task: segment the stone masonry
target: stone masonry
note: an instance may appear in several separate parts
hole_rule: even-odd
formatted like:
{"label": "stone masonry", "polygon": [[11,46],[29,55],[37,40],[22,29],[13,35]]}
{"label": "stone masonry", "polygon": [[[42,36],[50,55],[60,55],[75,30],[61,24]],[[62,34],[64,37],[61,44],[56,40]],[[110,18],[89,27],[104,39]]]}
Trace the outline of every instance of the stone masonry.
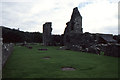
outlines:
{"label": "stone masonry", "polygon": [[73,10],[73,11],[70,21],[65,24],[67,25],[64,32],[64,44],[65,46],[69,39],[68,35],[69,37],[70,35],[70,34],[74,33],[72,34],[77,33],[83,34],[81,33],[83,33],[82,24],[82,17],[80,13],[81,12],[79,12],[77,7],[76,6]]}
{"label": "stone masonry", "polygon": [[0,80],[2,77],[2,27],[0,27]]}
{"label": "stone masonry", "polygon": [[43,45],[45,46],[49,46],[51,43],[51,39],[52,35],[51,37],[52,27],[51,29],[52,23],[50,22],[45,22],[47,23],[43,24]]}
{"label": "stone masonry", "polygon": [[91,53],[99,55],[101,55],[101,52],[104,52],[104,55],[108,56],[119,57],[120,57],[119,51],[120,49],[120,37],[118,36],[114,36],[111,34],[107,34],[95,33],[95,34],[87,32],[83,33],[82,22],[82,17],[76,6],[73,10],[70,21],[66,23],[67,26],[66,27],[63,35],[59,36],[60,35],[51,35],[51,30],[52,32],[51,24],[53,23],[49,22],[46,22],[43,26],[43,45],[48,46],[64,46],[60,49],[66,49],[71,50],[84,52]]}
{"label": "stone masonry", "polygon": [[77,7],[76,6],[73,10],[73,11],[70,21],[66,23],[67,27],[66,26],[64,34],[71,33],[69,32],[79,33],[83,33],[82,26],[82,17],[80,13],[79,12]]}
{"label": "stone masonry", "polygon": [[[116,43],[119,43],[119,38],[118,36],[114,36],[114,38],[112,34],[103,34],[95,33],[97,34],[92,34],[88,32],[83,33],[82,22],[82,17],[79,12],[77,7],[73,9],[73,11],[70,21],[65,24],[67,25],[64,32],[64,40],[63,38],[64,42],[63,40],[64,44],[64,48],[67,49],[76,51],[80,51],[84,52],[98,54],[99,56],[101,52],[104,52],[104,55],[118,57],[120,57],[120,54],[118,53],[119,51],[117,50],[120,50],[120,45]],[[111,44],[113,45],[108,45]],[[105,45],[107,46],[104,46]]]}

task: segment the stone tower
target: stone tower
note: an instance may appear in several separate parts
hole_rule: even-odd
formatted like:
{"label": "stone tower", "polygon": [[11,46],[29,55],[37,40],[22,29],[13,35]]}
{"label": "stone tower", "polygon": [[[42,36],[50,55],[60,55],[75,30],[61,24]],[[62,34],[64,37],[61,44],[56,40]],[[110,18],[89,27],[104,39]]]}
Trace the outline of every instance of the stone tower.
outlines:
{"label": "stone tower", "polygon": [[47,23],[43,24],[43,45],[45,46],[49,46],[51,44],[51,40],[52,36],[51,37],[52,27],[51,29],[52,23],[50,22],[45,22]]}
{"label": "stone tower", "polygon": [[66,23],[67,27],[66,26],[64,34],[72,32],[73,33],[83,33],[82,22],[82,17],[80,13],[81,12],[79,12],[77,7],[76,6],[73,10],[73,13],[72,13],[70,21]]}
{"label": "stone tower", "polygon": [[71,31],[75,32],[76,33],[83,33],[82,28],[82,16],[80,14],[80,12],[79,12],[77,7],[76,6],[73,10],[73,11],[70,22],[71,22]]}
{"label": "stone tower", "polygon": [[83,33],[82,22],[82,17],[80,13],[81,12],[79,12],[77,7],[76,6],[73,10],[70,21],[65,24],[67,25],[64,32],[64,45],[65,45],[69,42],[70,42],[69,36],[71,36],[71,34],[75,34],[78,33],[82,34]]}

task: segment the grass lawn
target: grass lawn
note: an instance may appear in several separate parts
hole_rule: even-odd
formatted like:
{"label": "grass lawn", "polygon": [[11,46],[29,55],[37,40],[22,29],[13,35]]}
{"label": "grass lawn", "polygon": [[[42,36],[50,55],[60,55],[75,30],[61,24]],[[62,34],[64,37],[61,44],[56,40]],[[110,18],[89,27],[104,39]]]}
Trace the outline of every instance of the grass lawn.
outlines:
{"label": "grass lawn", "polygon": [[[34,48],[33,49],[29,49],[25,47],[16,46],[14,47],[14,51],[10,57],[9,58],[6,64],[3,69],[3,78],[118,78],[118,58],[112,57],[93,54],[86,53],[73,51],[67,50],[58,50],[59,47],[47,47],[39,45],[30,45]],[[61,67],[65,67],[63,66],[70,66],[75,68],[77,70],[73,71],[63,71],[62,72]],[[46,48],[49,50],[45,51],[41,51],[37,50],[40,48]],[[50,56],[52,58],[48,59],[44,59],[42,58],[46,56]]]}

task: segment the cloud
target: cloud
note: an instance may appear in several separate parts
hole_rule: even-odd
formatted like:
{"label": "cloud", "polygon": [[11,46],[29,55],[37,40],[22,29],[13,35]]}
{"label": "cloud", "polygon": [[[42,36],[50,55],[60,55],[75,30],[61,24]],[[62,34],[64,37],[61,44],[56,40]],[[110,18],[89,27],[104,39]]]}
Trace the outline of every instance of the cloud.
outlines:
{"label": "cloud", "polygon": [[119,0],[118,7],[118,33],[120,36],[120,2]]}
{"label": "cloud", "polygon": [[[101,2],[97,1],[99,2],[93,2],[93,3],[86,6],[80,10],[83,17],[83,27],[84,31],[90,32],[93,33],[107,33],[118,34],[118,18],[115,16],[118,15],[117,7],[117,3],[110,3],[109,1],[105,0],[103,2],[99,1]],[[111,28],[112,26],[112,30]]]}
{"label": "cloud", "polygon": [[70,20],[73,8],[76,7],[78,7],[81,14],[83,18],[83,28],[84,32],[99,33],[110,33],[117,34],[117,27],[118,23],[116,15],[117,16],[118,16],[117,7],[117,2],[118,0],[79,0],[40,0],[35,0],[37,1],[32,0],[28,1],[29,0],[22,0],[20,1],[16,0],[12,0],[12,2],[9,0],[2,0],[2,7],[0,7],[2,10],[2,23],[1,25],[9,26],[11,28],[20,28],[20,30],[29,31],[37,31],[42,32],[42,28],[44,23],[47,22],[52,22],[52,26],[53,30],[52,33],[55,34],[61,34],[63,33],[66,26],[66,22],[67,22]]}
{"label": "cloud", "polygon": [[2,24],[2,3],[0,3],[0,24]]}
{"label": "cloud", "polygon": [[78,7],[81,8],[82,8],[90,4],[92,4],[92,2],[90,1],[86,2],[84,2],[80,3]]}

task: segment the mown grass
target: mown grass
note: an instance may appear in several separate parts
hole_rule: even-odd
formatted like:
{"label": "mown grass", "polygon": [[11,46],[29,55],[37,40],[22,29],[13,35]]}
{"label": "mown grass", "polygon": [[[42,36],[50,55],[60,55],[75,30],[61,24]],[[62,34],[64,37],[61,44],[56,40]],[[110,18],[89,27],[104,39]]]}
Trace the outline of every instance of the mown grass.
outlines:
{"label": "mown grass", "polygon": [[[58,51],[59,47],[47,47],[39,45],[30,45],[34,48],[33,49],[29,49],[25,47],[16,46],[14,47],[14,51],[13,53],[8,60],[4,68],[3,69],[3,78],[118,78],[118,58],[106,56],[86,53],[74,51],[66,50],[59,50]],[[76,68],[76,70],[74,71],[63,71],[62,72],[61,67],[65,67],[63,66],[68,66]],[[46,48],[49,50],[47,51],[41,51],[37,50],[40,48]],[[42,58],[46,56],[50,56],[51,58],[47,60]]]}

